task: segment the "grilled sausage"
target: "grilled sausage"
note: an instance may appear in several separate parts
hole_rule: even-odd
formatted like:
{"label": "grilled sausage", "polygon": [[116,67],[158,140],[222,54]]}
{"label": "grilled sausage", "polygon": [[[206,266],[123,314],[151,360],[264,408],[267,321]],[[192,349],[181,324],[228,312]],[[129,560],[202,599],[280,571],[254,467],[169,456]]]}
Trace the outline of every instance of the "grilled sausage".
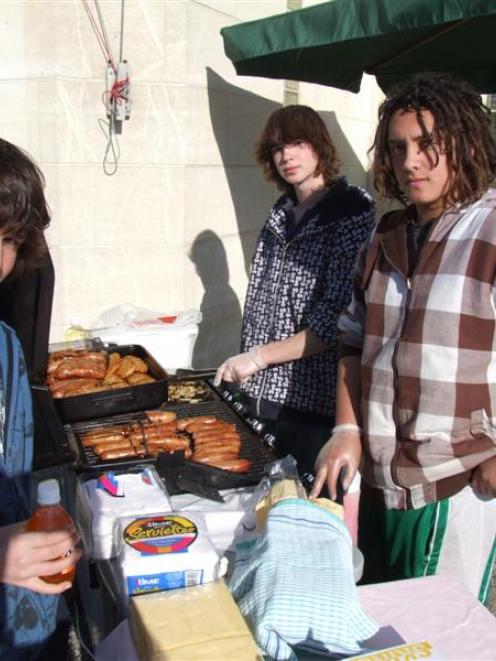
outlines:
{"label": "grilled sausage", "polygon": [[194,422],[202,422],[206,424],[210,424],[216,421],[218,419],[213,416],[203,415],[205,416],[199,416],[189,417],[183,418],[178,420],[178,428],[180,431],[184,431],[189,423]]}
{"label": "grilled sausage", "polygon": [[236,442],[241,443],[241,438],[239,435],[231,433],[220,433],[209,436],[197,438],[195,436],[193,439],[195,446],[200,446],[214,442]]}
{"label": "grilled sausage", "polygon": [[183,436],[175,435],[177,436],[165,436],[161,438],[155,438],[150,440],[146,442],[147,447],[151,445],[159,445],[169,450],[183,449],[189,447],[190,443],[189,439]]}
{"label": "grilled sausage", "polygon": [[81,438],[82,445],[85,447],[90,447],[102,444],[109,443],[117,442],[126,439],[126,435],[122,432],[117,432],[112,433],[112,432],[105,434],[96,434],[86,435]]}
{"label": "grilled sausage", "polygon": [[61,362],[53,373],[55,378],[60,379],[68,379],[76,377],[82,377],[100,379],[104,378],[106,371],[105,361],[99,361],[86,358],[67,358]]}
{"label": "grilled sausage", "polygon": [[203,463],[207,464],[214,465],[216,461],[231,459],[236,459],[239,457],[239,453],[235,451],[213,450],[210,452],[200,453],[194,452],[192,456],[192,461],[199,463]]}
{"label": "grilled sausage", "polygon": [[154,429],[143,427],[141,431],[132,432],[130,436],[131,439],[136,442],[142,441],[143,442],[152,442],[156,439],[158,440],[165,437],[170,437],[175,435],[175,428],[165,427]]}
{"label": "grilled sausage", "polygon": [[200,422],[196,421],[188,423],[185,428],[188,433],[192,433],[216,429],[229,429],[236,430],[236,425],[232,423],[227,423],[223,421],[217,421],[209,423]]}
{"label": "grilled sausage", "polygon": [[209,464],[211,459],[211,458],[215,456],[220,456],[224,457],[237,458],[239,457],[240,450],[239,448],[230,446],[224,447],[217,446],[215,447],[199,451],[195,451],[193,454],[194,460],[200,461],[206,459]]}
{"label": "grilled sausage", "polygon": [[53,379],[52,378],[50,388],[53,398],[60,398],[68,396],[72,396],[74,392],[76,392],[82,388],[96,388],[99,384],[99,380],[92,378],[76,378],[74,379],[59,379],[61,380]]}
{"label": "grilled sausage", "polygon": [[172,411],[154,410],[149,410],[144,412],[145,413],[149,421],[153,423],[166,423],[174,421],[177,419],[176,413]]}
{"label": "grilled sausage", "polygon": [[161,423],[144,423],[141,427],[147,432],[149,431],[154,432],[154,431],[161,432],[174,433],[178,430],[177,422],[173,420],[173,421]]}
{"label": "grilled sausage", "polygon": [[57,368],[61,365],[64,360],[71,358],[76,358],[88,360],[92,360],[96,362],[105,363],[105,355],[101,352],[93,352],[86,350],[79,350],[68,349],[52,353],[48,355],[47,374],[55,372]]}
{"label": "grilled sausage", "polygon": [[195,444],[195,454],[202,453],[211,453],[214,451],[234,451],[239,454],[241,447],[241,443],[237,441],[214,441],[210,443],[204,444],[199,446]]}
{"label": "grilled sausage", "polygon": [[128,458],[140,456],[144,456],[146,452],[145,448],[142,446],[126,449],[107,450],[100,455],[100,460],[108,460],[122,458]]}
{"label": "grilled sausage", "polygon": [[194,441],[200,443],[207,442],[214,439],[222,438],[239,439],[241,438],[239,433],[229,430],[216,430],[218,431],[206,432],[200,432],[193,435]]}
{"label": "grilled sausage", "polygon": [[105,443],[97,445],[92,448],[95,453],[100,456],[105,452],[114,450],[129,449],[127,450],[135,448],[128,440],[124,439],[119,442],[109,443]]}
{"label": "grilled sausage", "polygon": [[235,424],[222,421],[220,421],[208,425],[204,425],[196,423],[196,425],[192,427],[190,426],[186,428],[186,432],[193,434],[212,433],[216,431],[237,431],[237,428]]}
{"label": "grilled sausage", "polygon": [[180,451],[184,451],[184,455],[185,459],[190,459],[192,455],[192,450],[189,448],[183,448],[185,447],[170,449],[161,445],[151,444],[147,446],[147,451],[148,455],[156,457],[159,453],[163,453]]}
{"label": "grilled sausage", "polygon": [[228,459],[217,461],[211,464],[216,467],[221,469],[237,473],[245,473],[249,471],[251,467],[251,462],[246,459],[236,458],[238,459]]}

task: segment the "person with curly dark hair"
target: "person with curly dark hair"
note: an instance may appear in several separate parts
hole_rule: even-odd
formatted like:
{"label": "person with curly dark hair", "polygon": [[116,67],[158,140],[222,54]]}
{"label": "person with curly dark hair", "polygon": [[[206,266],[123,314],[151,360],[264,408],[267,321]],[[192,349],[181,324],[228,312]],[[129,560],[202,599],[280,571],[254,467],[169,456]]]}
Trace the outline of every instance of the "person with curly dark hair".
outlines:
{"label": "person with curly dark hair", "polygon": [[377,582],[435,574],[453,576],[484,603],[488,603],[490,582],[496,549],[496,190],[490,187],[496,174],[496,144],[491,125],[491,113],[470,85],[443,74],[425,73],[391,90],[382,104],[373,148],[376,189],[384,196],[398,200],[405,208],[384,215],[358,261],[351,305],[339,321],[342,345],[338,382],[336,426],[316,461],[315,495],[326,481],[333,495],[338,477],[343,470],[345,488],[360,467],[362,480],[359,522],[359,545],[365,556],[364,582]]}
{"label": "person with curly dark hair", "polygon": [[5,140],[0,139],[0,228],[4,236],[10,236],[17,246],[14,263],[10,277],[15,277],[30,269],[37,268],[46,251],[46,245],[42,231],[47,228],[50,221],[50,214],[44,195],[44,177],[37,165],[21,149]]}
{"label": "person with curly dark hair", "polygon": [[[75,548],[79,536],[74,528],[48,532],[27,532],[25,528],[31,512],[30,483],[33,455],[33,418],[31,396],[23,353],[15,332],[5,322],[0,322],[0,657],[11,659],[35,659],[44,654],[45,645],[55,631],[57,620],[58,595],[72,586],[68,581],[52,585],[39,578],[63,571],[77,561],[80,554]],[[37,267],[46,248],[42,233],[49,223],[50,217],[44,195],[44,179],[39,169],[29,156],[13,144],[0,139],[0,283]]]}
{"label": "person with curly dark hair", "polygon": [[312,473],[315,457],[328,436],[333,424],[337,359],[336,322],[351,298],[351,272],[359,247],[368,237],[374,221],[374,203],[366,192],[349,184],[344,177],[338,177],[339,165],[334,145],[321,116],[308,106],[294,105],[281,108],[269,117],[256,146],[256,157],[268,181],[274,182],[283,194],[271,210],[257,241],[244,308],[241,344],[242,353],[225,361],[218,370],[216,380],[240,383],[251,413],[265,422],[266,430],[275,436],[278,454],[293,454],[302,473]]}

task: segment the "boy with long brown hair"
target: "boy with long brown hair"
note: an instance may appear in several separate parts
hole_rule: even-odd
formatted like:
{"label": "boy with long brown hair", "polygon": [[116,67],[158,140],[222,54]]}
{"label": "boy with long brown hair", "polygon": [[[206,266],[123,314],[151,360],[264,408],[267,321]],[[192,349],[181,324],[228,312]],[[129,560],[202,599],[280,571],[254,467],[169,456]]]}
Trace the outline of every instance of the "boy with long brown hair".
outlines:
{"label": "boy with long brown hair", "polygon": [[276,449],[281,456],[291,453],[295,458],[301,473],[312,472],[316,456],[328,437],[333,424],[337,359],[337,319],[351,299],[351,274],[358,250],[370,234],[374,220],[374,202],[368,194],[338,175],[339,163],[334,145],[324,122],[316,111],[307,106],[293,105],[278,109],[269,116],[256,146],[256,158],[268,181],[274,182],[283,194],[271,209],[257,240],[245,303],[241,336],[241,353],[228,359],[218,369],[216,380],[240,383],[251,413],[264,421],[266,430],[276,437]]}
{"label": "boy with long brown hair", "polygon": [[492,134],[490,113],[474,90],[466,84],[441,74],[423,74],[392,90],[382,104],[374,144],[375,186],[382,195],[401,201],[406,209],[384,215],[362,256],[355,274],[353,300],[339,322],[343,347],[338,379],[336,426],[316,462],[317,476],[314,493],[327,481],[331,494],[335,494],[338,476],[343,469],[345,489],[360,467],[362,478],[358,542],[365,555],[364,581],[374,582],[441,573],[455,577],[482,601],[486,601],[496,549],[496,193],[490,186],[496,173],[496,145]]}

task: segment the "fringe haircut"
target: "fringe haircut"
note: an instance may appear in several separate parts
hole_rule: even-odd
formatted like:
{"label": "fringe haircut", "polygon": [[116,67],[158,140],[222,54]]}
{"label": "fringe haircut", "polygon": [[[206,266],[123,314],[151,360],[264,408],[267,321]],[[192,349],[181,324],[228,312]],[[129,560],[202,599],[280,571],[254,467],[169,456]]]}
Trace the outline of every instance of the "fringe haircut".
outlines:
{"label": "fringe haircut", "polygon": [[272,150],[282,145],[295,143],[300,140],[307,142],[311,145],[318,159],[316,174],[322,174],[326,186],[331,186],[339,170],[340,163],[337,157],[335,148],[325,124],[319,114],[310,107],[302,105],[289,105],[275,111],[270,115],[264,128],[255,146],[256,160],[261,167],[267,180],[275,183],[279,189],[294,198],[294,188],[292,184],[288,184],[278,173],[273,161]]}

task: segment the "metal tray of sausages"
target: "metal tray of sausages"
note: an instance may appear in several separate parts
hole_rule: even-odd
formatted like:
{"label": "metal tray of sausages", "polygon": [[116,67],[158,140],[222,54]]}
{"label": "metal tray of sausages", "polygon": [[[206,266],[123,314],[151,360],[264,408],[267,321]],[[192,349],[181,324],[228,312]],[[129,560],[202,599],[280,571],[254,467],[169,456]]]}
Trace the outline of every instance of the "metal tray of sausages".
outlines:
{"label": "metal tray of sausages", "polygon": [[168,376],[166,372],[147,350],[139,345],[112,345],[99,350],[109,353],[115,352],[123,356],[129,355],[138,357],[146,363],[149,375],[155,378],[155,382],[103,391],[62,398],[53,400],[63,423],[73,423],[97,418],[157,407],[168,399]]}
{"label": "metal tray of sausages", "polygon": [[[178,418],[206,415],[211,415],[227,422],[234,423],[241,438],[240,458],[247,459],[251,462],[250,470],[245,473],[237,473],[186,460],[178,462],[176,470],[187,475],[188,479],[197,481],[201,484],[219,489],[225,489],[256,484],[263,478],[265,464],[274,460],[274,453],[230,408],[227,404],[220,401],[209,401],[198,404],[175,404],[167,403],[159,408],[176,412]],[[85,422],[80,422],[64,426],[75,461],[75,468],[84,472],[96,472],[157,462],[155,457],[134,457],[103,461],[90,447],[84,447],[81,441],[81,436],[94,430],[119,425],[146,422],[145,412],[136,412]]]}

